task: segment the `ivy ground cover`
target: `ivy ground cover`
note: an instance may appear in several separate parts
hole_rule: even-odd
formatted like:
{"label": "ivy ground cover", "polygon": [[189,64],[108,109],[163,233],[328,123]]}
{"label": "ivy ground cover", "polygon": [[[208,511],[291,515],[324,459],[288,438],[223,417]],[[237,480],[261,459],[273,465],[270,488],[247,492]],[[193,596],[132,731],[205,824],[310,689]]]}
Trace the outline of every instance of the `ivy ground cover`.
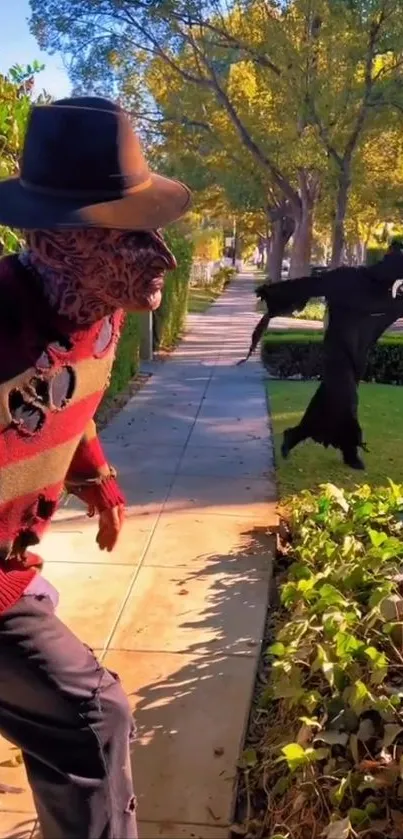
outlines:
{"label": "ivy ground cover", "polygon": [[[313,462],[299,464],[304,477],[287,480],[280,471],[280,489],[284,503],[284,527],[276,565],[276,594],[268,614],[267,632],[245,748],[240,761],[240,796],[234,835],[274,839],[398,839],[403,836],[403,485],[388,479],[388,463],[376,474],[370,468],[361,486],[353,486],[354,477],[347,473],[343,488],[326,460],[313,471]],[[302,383],[270,383],[274,429],[278,433],[289,418],[279,420],[280,403],[284,412],[284,391],[276,404],[271,388],[302,388]],[[386,457],[382,445],[387,419],[378,413],[379,435],[370,442],[381,462]],[[398,397],[399,389],[370,385],[362,400],[370,399],[370,388],[379,388],[385,396],[383,408],[391,419],[390,390]],[[376,431],[376,408],[382,401],[377,393],[367,414],[372,413],[372,434]],[[393,422],[396,459],[399,455],[398,426]],[[294,454],[285,466],[291,472],[297,468]],[[336,463],[337,453],[323,452]],[[311,444],[318,459],[322,450]]]}

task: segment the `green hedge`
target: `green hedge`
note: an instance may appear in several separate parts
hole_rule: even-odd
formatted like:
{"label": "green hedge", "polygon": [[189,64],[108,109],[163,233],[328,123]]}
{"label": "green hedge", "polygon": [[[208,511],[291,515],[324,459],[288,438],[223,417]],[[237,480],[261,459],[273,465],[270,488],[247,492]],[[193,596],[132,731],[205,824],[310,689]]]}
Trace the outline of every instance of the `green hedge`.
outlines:
{"label": "green hedge", "polygon": [[[166,275],[163,297],[161,306],[154,316],[154,334],[159,330],[156,345],[167,348],[173,346],[183,328],[187,312],[188,283],[192,261],[192,245],[178,230],[172,230],[165,234],[166,241],[175,254],[179,267]],[[109,386],[106,395],[107,400],[112,398],[124,390],[139,368],[141,331],[139,314],[133,314],[127,315],[119,343]]]}
{"label": "green hedge", "polygon": [[193,255],[193,243],[176,229],[172,228],[164,234],[167,243],[175,255],[179,267],[166,275],[162,302],[160,308],[155,312],[153,328],[154,334],[154,349],[168,349],[172,348],[183,330],[187,313],[189,281]]}
{"label": "green hedge", "polygon": [[323,321],[325,313],[325,304],[321,298],[314,298],[308,302],[303,310],[294,312],[293,317],[297,319]]}
{"label": "green hedge", "polygon": [[366,265],[370,266],[382,260],[385,255],[387,248],[386,246],[372,247],[367,249],[366,258]]}
{"label": "green hedge", "polygon": [[[322,370],[322,346],[323,334],[322,330],[314,331],[305,330],[296,332],[286,331],[268,331],[262,342],[262,360],[271,375],[281,379],[296,378],[304,380],[320,379]],[[362,380],[386,384],[403,384],[403,335],[389,334],[384,337],[370,350],[367,367]]]}
{"label": "green hedge", "polygon": [[109,386],[106,395],[108,398],[112,398],[126,388],[129,382],[137,372],[139,367],[140,333],[140,319],[138,314],[133,313],[127,315],[118,346]]}
{"label": "green hedge", "polygon": [[[403,487],[393,483],[385,489],[363,486],[349,493],[330,483],[322,487],[319,495],[307,491],[293,499],[283,531],[289,540],[281,555],[282,571],[277,613],[270,615],[273,632],[265,674],[253,720],[252,737],[240,763],[248,773],[249,809],[245,832],[266,837],[326,837],[334,839],[389,839],[402,837],[401,825],[401,738],[403,711],[401,688],[402,609],[403,601],[401,588]],[[278,825],[283,818],[287,825],[284,831]],[[281,815],[293,811],[293,820]]]}

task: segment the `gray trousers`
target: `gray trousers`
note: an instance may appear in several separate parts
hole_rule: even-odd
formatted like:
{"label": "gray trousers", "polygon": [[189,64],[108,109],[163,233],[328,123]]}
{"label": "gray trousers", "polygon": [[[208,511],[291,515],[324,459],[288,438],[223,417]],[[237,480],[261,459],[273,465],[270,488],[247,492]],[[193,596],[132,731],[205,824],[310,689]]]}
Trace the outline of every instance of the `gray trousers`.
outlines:
{"label": "gray trousers", "polygon": [[24,595],[15,606],[0,615],[0,733],[21,749],[39,818],[43,839],[137,839],[135,807],[130,767],[129,745],[134,729],[130,708],[117,676],[102,667],[88,648],[78,640],[55,615],[51,596],[32,593]]}

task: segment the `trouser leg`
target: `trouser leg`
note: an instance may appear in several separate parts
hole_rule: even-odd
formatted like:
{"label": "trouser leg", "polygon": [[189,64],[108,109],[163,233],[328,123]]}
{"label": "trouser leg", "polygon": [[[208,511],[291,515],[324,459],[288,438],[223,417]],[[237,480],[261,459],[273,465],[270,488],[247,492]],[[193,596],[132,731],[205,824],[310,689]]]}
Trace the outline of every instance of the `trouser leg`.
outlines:
{"label": "trouser leg", "polygon": [[52,603],[48,597],[24,596],[14,607],[0,616],[0,732],[22,750],[38,813],[43,839],[135,839],[137,835],[129,752],[129,744],[133,729],[130,708],[117,677],[102,667],[88,648],[78,640],[54,614]]}
{"label": "trouser leg", "polygon": [[297,445],[305,440],[307,436],[305,433],[303,428],[299,425],[291,428],[285,429],[283,436],[283,440],[281,449],[282,457],[287,458],[289,454]]}
{"label": "trouser leg", "polygon": [[358,447],[351,445],[346,445],[341,448],[341,450],[344,464],[356,470],[365,470],[365,464],[360,456],[358,451]]}

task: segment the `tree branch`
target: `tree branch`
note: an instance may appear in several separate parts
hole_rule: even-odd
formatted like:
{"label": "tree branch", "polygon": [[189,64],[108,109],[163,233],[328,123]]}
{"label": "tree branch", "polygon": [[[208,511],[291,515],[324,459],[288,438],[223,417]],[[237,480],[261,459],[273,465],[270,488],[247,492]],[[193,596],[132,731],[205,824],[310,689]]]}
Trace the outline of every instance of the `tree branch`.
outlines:
{"label": "tree branch", "polygon": [[217,100],[223,105],[231,120],[241,140],[257,162],[270,173],[273,180],[276,184],[294,205],[300,205],[300,200],[298,194],[280,171],[254,140],[241,119],[234,105],[221,85],[214,67],[205,54],[196,43],[190,31],[188,34],[182,33],[188,40],[199,59],[209,75],[210,88],[215,92]]}
{"label": "tree branch", "polygon": [[[225,151],[226,157],[233,162],[237,168],[242,167],[245,171],[245,161],[228,149],[228,145],[211,126],[207,123],[196,120],[191,120],[184,116],[167,115],[158,117],[142,112],[128,112],[130,116],[138,120],[143,120],[149,123],[153,126],[159,127],[163,129],[164,124],[168,123],[173,124],[187,128],[196,128],[209,134],[214,144],[218,147]],[[259,179],[253,170],[247,167],[248,175],[255,183],[259,189],[269,188]]]}
{"label": "tree branch", "polygon": [[231,34],[226,30],[221,29],[214,24],[207,20],[203,20],[202,27],[223,39],[220,43],[216,45],[222,48],[235,48],[246,55],[256,64],[268,69],[278,77],[280,77],[282,73],[281,69],[265,55],[259,54],[251,47],[238,38]]}
{"label": "tree branch", "polygon": [[311,113],[314,123],[318,129],[319,135],[329,155],[333,158],[340,169],[346,169],[351,161],[352,156],[364,125],[368,110],[371,105],[370,101],[374,83],[374,79],[372,74],[377,40],[382,26],[384,22],[386,13],[385,8],[383,8],[377,21],[373,23],[370,28],[369,38],[364,70],[364,91],[362,100],[354,127],[346,144],[343,152],[339,153],[331,141],[328,130],[324,125],[317,112],[312,97],[308,93],[308,100]]}
{"label": "tree branch", "polygon": [[364,95],[358,115],[355,126],[346,145],[344,156],[344,162],[350,162],[358,140],[365,122],[368,110],[368,107],[374,83],[372,74],[376,43],[384,20],[385,12],[385,8],[383,8],[380,14],[377,22],[371,25],[364,74]]}

